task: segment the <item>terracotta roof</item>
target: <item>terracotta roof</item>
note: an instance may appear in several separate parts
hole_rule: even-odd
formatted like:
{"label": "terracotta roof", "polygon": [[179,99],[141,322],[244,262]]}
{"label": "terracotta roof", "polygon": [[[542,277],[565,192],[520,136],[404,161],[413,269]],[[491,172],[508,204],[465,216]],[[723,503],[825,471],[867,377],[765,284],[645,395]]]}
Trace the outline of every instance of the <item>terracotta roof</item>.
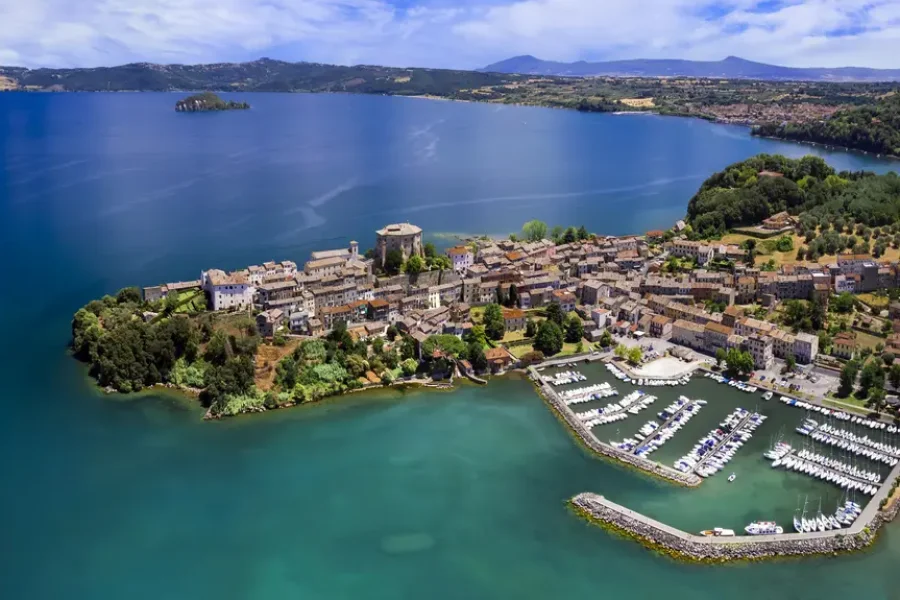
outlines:
{"label": "terracotta roof", "polygon": [[705,325],[705,329],[708,331],[713,331],[727,336],[733,334],[734,330],[731,328],[716,322],[710,322]]}
{"label": "terracotta roof", "polygon": [[500,347],[495,348],[490,348],[485,351],[485,356],[487,360],[503,360],[510,359],[511,355],[504,349]]}
{"label": "terracotta roof", "polygon": [[504,319],[517,319],[525,317],[525,312],[519,309],[511,308],[503,308],[502,312]]}

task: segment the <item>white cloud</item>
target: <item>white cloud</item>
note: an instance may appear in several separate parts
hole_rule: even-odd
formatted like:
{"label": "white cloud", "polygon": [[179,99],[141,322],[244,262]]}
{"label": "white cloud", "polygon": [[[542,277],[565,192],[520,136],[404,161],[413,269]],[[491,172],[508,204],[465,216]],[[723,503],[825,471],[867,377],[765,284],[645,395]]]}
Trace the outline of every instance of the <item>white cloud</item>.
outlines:
{"label": "white cloud", "polygon": [[900,0],[788,0],[774,10],[759,10],[760,0],[412,0],[312,0],[0,0],[0,62],[30,66],[88,66],[117,64],[130,61],[193,62],[247,60],[268,54],[289,60],[472,68],[517,54],[531,54],[548,59],[560,60],[665,57],[716,60],[728,55],[794,66],[853,66],[900,67]]}

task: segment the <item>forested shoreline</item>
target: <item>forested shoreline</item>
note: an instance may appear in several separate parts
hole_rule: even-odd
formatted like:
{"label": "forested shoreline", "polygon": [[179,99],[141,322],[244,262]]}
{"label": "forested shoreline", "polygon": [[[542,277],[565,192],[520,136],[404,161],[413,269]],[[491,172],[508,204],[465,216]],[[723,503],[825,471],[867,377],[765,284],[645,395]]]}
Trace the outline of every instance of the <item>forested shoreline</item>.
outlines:
{"label": "forested shoreline", "polygon": [[900,158],[900,95],[893,92],[872,105],[861,106],[838,111],[829,118],[798,123],[788,122],[758,124],[751,129],[753,135],[783,139],[793,141],[809,142],[840,147]]}
{"label": "forested shoreline", "polygon": [[900,178],[894,171],[880,176],[870,172],[837,172],[821,158],[808,156],[798,159],[789,159],[783,156],[762,154],[729,166],[708,178],[688,203],[687,220],[691,227],[691,235],[697,238],[717,237],[736,227],[756,225],[774,214],[784,211],[799,217],[801,231],[814,229],[822,224],[835,222],[860,224],[866,227],[893,227],[900,222]]}

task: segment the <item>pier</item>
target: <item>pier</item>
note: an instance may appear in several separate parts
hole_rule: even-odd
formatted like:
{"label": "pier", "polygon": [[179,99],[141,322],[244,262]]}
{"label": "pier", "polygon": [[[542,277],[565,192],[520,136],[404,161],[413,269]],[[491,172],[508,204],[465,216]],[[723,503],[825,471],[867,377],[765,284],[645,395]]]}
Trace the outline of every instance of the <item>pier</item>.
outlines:
{"label": "pier", "polygon": [[[666,420],[660,426],[644,439],[639,442],[633,449],[628,452],[635,455],[640,449],[647,447],[655,436],[663,433],[671,425],[677,421],[679,416],[683,414],[686,410],[694,405],[696,401],[692,400],[688,400],[684,405],[680,407]],[[663,445],[668,439],[661,441],[651,452]]]}
{"label": "pier", "polygon": [[841,429],[839,430],[854,435],[854,438],[847,437],[836,434],[826,430],[826,424],[821,424],[807,435],[811,437],[816,434],[826,437],[830,441],[824,441],[820,443],[826,443],[832,446],[836,446],[841,442],[847,442],[892,459],[900,459],[900,451],[893,446],[889,446],[890,450],[884,449],[877,446],[875,440],[870,439],[866,436],[859,436],[846,430]]}
{"label": "pier", "polygon": [[698,461],[693,470],[695,472],[701,468],[707,461],[727,443],[733,440],[742,428],[747,425],[751,418],[756,413],[748,412],[748,414],[717,444],[710,450]]}
{"label": "pier", "polygon": [[[844,478],[860,485],[867,486],[874,486],[880,489],[888,482],[883,480],[881,483],[876,483],[855,477],[851,474],[842,472],[828,467],[810,460],[797,456],[796,451],[792,449],[780,460],[782,461],[778,468],[784,467],[784,460],[789,457],[792,457],[799,461],[816,467],[833,475],[838,478]],[[837,482],[832,481],[833,484],[837,485]]]}

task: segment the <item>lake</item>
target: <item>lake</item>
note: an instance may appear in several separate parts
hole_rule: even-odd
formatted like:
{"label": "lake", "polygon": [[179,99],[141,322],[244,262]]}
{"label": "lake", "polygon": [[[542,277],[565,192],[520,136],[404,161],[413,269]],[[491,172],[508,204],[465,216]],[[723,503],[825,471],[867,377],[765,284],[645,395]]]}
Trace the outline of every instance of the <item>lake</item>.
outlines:
{"label": "lake", "polygon": [[[743,128],[645,115],[594,115],[558,110],[349,95],[233,94],[253,105],[252,111],[178,115],[172,108],[182,94],[32,94],[0,93],[0,260],[7,293],[0,295],[0,374],[4,383],[0,424],[0,597],[14,599],[269,598],[546,598],[584,595],[689,598],[894,598],[899,585],[900,533],[891,525],[872,551],[852,557],[712,567],[675,564],[581,522],[563,504],[574,493],[590,490],[664,514],[695,509],[690,493],[586,456],[524,381],[511,380],[449,393],[369,394],[309,407],[209,424],[195,406],[170,396],[107,397],[95,391],[81,366],[66,355],[71,315],[84,302],[123,287],[196,277],[204,267],[234,268],[271,259],[304,261],[310,249],[343,245],[353,238],[366,248],[384,223],[410,220],[439,241],[454,233],[508,234],[532,218],[619,235],[666,227],[684,214],[688,198],[711,172],[759,152],[821,155],[839,169],[888,170],[894,164],[861,155],[751,138]],[[793,510],[794,489],[778,505]],[[696,502],[713,502],[702,490]]]}

